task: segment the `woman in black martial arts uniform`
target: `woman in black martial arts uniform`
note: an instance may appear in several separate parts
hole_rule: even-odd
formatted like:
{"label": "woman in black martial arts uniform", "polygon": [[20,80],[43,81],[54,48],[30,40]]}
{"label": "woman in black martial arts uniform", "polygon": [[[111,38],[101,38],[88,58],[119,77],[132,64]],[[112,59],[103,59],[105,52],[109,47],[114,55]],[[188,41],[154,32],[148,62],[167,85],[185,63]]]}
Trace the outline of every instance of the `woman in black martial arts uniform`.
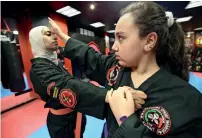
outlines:
{"label": "woman in black martial arts uniform", "polygon": [[[74,138],[75,136],[74,131],[76,123],[76,118],[77,112],[70,109],[75,107],[80,111],[86,112],[94,116],[99,118],[103,118],[103,112],[100,113],[99,110],[104,110],[106,96],[108,90],[99,88],[87,83],[82,82],[77,80],[69,74],[57,60],[57,54],[56,52],[58,44],[56,36],[51,31],[48,27],[44,26],[34,27],[30,32],[29,37],[34,57],[32,60],[32,66],[30,72],[30,76],[35,92],[38,93],[42,100],[46,102],[45,108],[50,108],[47,119],[47,124],[49,132],[51,138]],[[140,98],[146,98],[146,95],[142,92],[138,92],[133,94],[135,101],[137,107],[141,108],[141,105],[145,102]],[[86,122],[86,118],[87,117],[83,116],[81,127],[81,137],[83,137]],[[61,89],[64,92],[60,96],[60,101],[55,98]],[[62,89],[59,87],[62,83]],[[50,95],[55,96],[53,98],[48,95]],[[74,88],[75,84],[78,88]],[[94,100],[87,100],[92,99]],[[70,107],[67,109],[65,108]]]}
{"label": "woman in black martial arts uniform", "polygon": [[[74,131],[76,127],[77,112],[74,111],[68,108],[68,109],[63,105],[59,102],[53,98],[42,95],[42,97],[40,94],[42,100],[46,101],[45,108],[50,108],[50,110],[47,117],[47,125],[49,133],[51,138],[74,138],[75,136]],[[62,70],[65,75],[66,71],[65,68],[64,70],[62,64],[58,62],[56,50],[57,50],[58,43],[56,35],[51,32],[50,29],[45,26],[40,26],[31,30],[29,36],[30,42],[32,47],[32,51],[35,58],[39,57],[48,59],[52,61],[54,63]],[[81,133],[81,137],[83,137],[83,134],[85,129],[86,121],[86,116],[84,115],[82,116]],[[43,31],[45,35],[42,35],[42,29]],[[52,49],[53,51],[50,50]],[[31,79],[33,78],[32,76]]]}
{"label": "woman in black martial arts uniform", "polygon": [[[66,43],[64,53],[67,58],[76,60],[79,65],[82,66],[88,78],[94,80],[108,88],[116,89],[120,86],[130,86],[130,89],[135,89],[145,91],[148,97],[141,110],[134,110],[134,106],[130,93],[124,93],[123,91],[115,90],[112,95],[109,95],[109,103],[111,108],[108,107],[108,109],[105,114],[107,121],[107,125],[104,130],[106,138],[151,138],[155,137],[174,138],[199,138],[202,134],[202,96],[195,88],[188,84],[188,73],[184,51],[184,37],[183,32],[179,25],[175,22],[171,12],[167,12],[158,4],[151,2],[137,2],[131,4],[123,10],[120,18],[116,25],[115,34],[115,42],[112,49],[115,51],[115,55],[106,56],[96,52],[83,43],[71,38],[63,33],[54,21],[50,19],[49,20],[54,32]],[[100,112],[104,112],[104,110],[100,110]]]}

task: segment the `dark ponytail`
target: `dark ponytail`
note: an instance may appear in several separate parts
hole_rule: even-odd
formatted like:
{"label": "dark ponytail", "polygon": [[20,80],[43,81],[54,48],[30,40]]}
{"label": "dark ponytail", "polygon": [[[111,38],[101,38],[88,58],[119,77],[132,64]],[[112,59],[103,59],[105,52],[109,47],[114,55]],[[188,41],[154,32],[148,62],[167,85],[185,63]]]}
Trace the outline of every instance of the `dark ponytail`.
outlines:
{"label": "dark ponytail", "polygon": [[149,2],[143,1],[145,2],[135,2],[129,5],[121,11],[121,16],[122,16],[128,13],[131,13],[134,19],[134,23],[138,25],[140,30],[140,37],[144,37],[148,35],[148,34],[152,32],[156,32],[158,36],[158,38],[156,46],[156,57],[157,63],[159,66],[163,66],[168,69],[171,73],[178,76],[183,79],[183,80],[188,81],[189,78],[188,73],[188,65],[187,67],[188,62],[187,62],[185,54],[184,39],[184,34],[180,26],[175,21],[171,27],[168,27],[168,20],[166,16],[165,11],[162,6],[159,5],[153,2]]}
{"label": "dark ponytail", "polygon": [[174,23],[170,28],[169,26],[168,40],[167,44],[168,48],[167,57],[167,63],[170,69],[171,73],[178,76],[186,81],[190,80],[189,79],[188,64],[187,56],[186,58],[185,52],[184,35],[184,33],[181,27],[178,23],[174,22]]}

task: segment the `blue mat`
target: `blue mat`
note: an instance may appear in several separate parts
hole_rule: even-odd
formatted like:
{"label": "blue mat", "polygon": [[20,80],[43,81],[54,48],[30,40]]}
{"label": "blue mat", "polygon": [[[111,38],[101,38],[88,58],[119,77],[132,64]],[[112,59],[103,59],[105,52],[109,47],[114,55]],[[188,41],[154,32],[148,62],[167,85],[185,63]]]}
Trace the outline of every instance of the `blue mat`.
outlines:
{"label": "blue mat", "polygon": [[190,77],[189,79],[189,83],[197,89],[202,93],[202,78],[199,77],[192,73],[189,73]]}
{"label": "blue mat", "polygon": [[37,130],[32,134],[27,138],[50,138],[48,131],[47,125],[44,126]]}

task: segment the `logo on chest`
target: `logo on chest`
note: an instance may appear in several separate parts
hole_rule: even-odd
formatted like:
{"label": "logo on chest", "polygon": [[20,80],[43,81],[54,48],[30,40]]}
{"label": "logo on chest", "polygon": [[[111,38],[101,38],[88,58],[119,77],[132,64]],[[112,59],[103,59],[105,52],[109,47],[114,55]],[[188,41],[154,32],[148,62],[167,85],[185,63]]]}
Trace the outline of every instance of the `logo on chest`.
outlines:
{"label": "logo on chest", "polygon": [[140,116],[140,118],[145,126],[151,130],[151,131],[156,133],[158,135],[164,135],[168,133],[171,127],[171,120],[169,115],[167,111],[162,107],[148,107],[150,108],[145,108],[142,112]]}
{"label": "logo on chest", "polygon": [[117,65],[113,67],[108,70],[107,76],[108,84],[109,86],[113,86],[115,84],[118,77],[119,71],[120,71],[120,67]]}

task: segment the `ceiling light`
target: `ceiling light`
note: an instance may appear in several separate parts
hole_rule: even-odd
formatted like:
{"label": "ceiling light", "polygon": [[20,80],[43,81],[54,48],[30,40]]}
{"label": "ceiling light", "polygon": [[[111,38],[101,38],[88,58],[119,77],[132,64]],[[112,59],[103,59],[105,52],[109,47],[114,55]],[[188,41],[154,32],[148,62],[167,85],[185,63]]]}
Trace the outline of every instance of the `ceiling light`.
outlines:
{"label": "ceiling light", "polygon": [[106,32],[110,33],[114,33],[116,31],[114,30],[110,30]]}
{"label": "ceiling light", "polygon": [[13,34],[18,35],[18,31],[14,30],[16,31],[13,31]]}
{"label": "ceiling light", "polygon": [[202,30],[202,27],[197,28],[193,29],[197,31],[198,30]]}
{"label": "ceiling light", "polygon": [[80,11],[77,11],[71,14],[70,13],[68,17],[72,17],[81,13]]}
{"label": "ceiling light", "polygon": [[56,11],[56,12],[60,13],[69,9],[71,9],[71,7],[69,6],[65,6],[67,7],[64,7]]}
{"label": "ceiling light", "polygon": [[176,22],[184,22],[188,21],[193,17],[191,16],[187,16],[189,17],[177,18]]}
{"label": "ceiling light", "polygon": [[70,17],[72,17],[81,13],[80,11],[76,10],[77,9],[70,7],[72,6],[67,6],[65,7],[64,7],[56,11],[56,12],[64,15]]}
{"label": "ceiling light", "polygon": [[92,26],[96,28],[106,26],[104,24],[100,22],[96,22],[96,23],[89,24]]}
{"label": "ceiling light", "polygon": [[91,4],[90,7],[91,10],[94,10],[95,9],[95,5],[93,4]]}
{"label": "ceiling light", "polygon": [[184,8],[187,9],[193,8],[197,7],[202,6],[202,1],[190,1],[189,4]]}
{"label": "ceiling light", "polygon": [[66,10],[62,12],[62,14],[67,15],[77,12],[77,10],[72,8],[67,10]]}

